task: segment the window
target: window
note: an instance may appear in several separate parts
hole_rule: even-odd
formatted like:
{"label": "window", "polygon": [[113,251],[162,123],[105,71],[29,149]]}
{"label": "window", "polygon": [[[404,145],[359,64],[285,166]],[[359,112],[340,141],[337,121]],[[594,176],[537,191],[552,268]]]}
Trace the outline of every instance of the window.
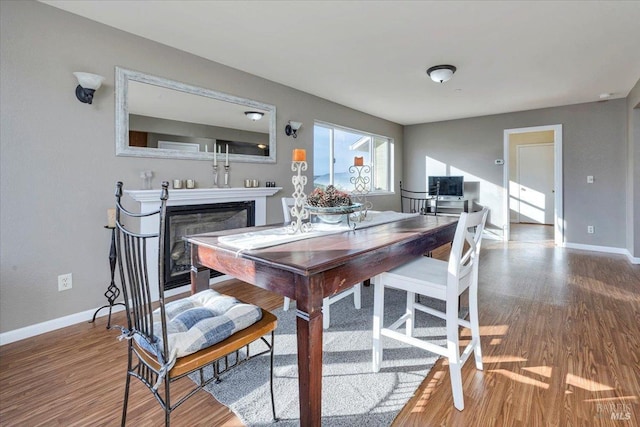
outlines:
{"label": "window", "polygon": [[324,123],[314,123],[314,188],[325,188],[330,184],[341,190],[346,191],[354,190],[350,178],[355,175],[348,170],[354,163],[354,157],[363,157],[365,165],[369,165],[371,170],[368,175],[371,183],[371,193],[381,193],[393,191],[393,140],[390,138]]}

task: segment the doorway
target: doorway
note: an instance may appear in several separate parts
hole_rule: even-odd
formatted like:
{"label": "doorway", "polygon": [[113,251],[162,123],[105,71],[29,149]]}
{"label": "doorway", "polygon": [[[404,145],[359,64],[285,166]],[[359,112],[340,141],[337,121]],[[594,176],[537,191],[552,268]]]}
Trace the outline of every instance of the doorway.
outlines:
{"label": "doorway", "polygon": [[[503,237],[505,241],[511,240],[511,223],[524,224],[547,224],[552,226],[554,244],[562,247],[564,240],[564,227],[562,197],[562,124],[504,130],[504,197],[503,206],[505,222],[503,226]],[[518,225],[519,232],[524,227]]]}
{"label": "doorway", "polygon": [[[509,222],[553,225],[554,215],[554,147],[553,143],[525,144],[516,144],[516,182],[512,186],[515,190],[510,199],[510,210],[516,217]],[[513,144],[514,140],[509,142]]]}

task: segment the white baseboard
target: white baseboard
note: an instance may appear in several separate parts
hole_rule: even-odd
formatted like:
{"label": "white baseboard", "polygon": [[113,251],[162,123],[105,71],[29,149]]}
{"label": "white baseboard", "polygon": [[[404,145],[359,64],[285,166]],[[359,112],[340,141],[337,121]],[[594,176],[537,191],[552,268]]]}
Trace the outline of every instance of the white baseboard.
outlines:
{"label": "white baseboard", "polygon": [[[6,332],[0,334],[0,346],[49,332],[79,323],[90,321],[98,307],[92,309],[58,318],[32,325]],[[190,291],[190,284],[164,292],[165,296],[169,297]],[[216,283],[230,279],[230,276],[224,275],[211,279],[210,284]],[[121,305],[113,306],[112,313],[123,311],[125,308]],[[108,315],[109,311],[106,308],[98,313],[97,319]]]}
{"label": "white baseboard", "polygon": [[[83,322],[87,322],[91,320],[97,308],[50,320],[40,323],[21,328],[6,332],[0,334],[0,345],[4,345],[45,333]],[[112,313],[123,311],[124,307],[121,305],[113,306]],[[101,311],[96,318],[104,317],[108,315],[108,310],[106,309]]]}
{"label": "white baseboard", "polygon": [[630,251],[624,248],[620,248],[604,246],[590,245],[571,243],[565,243],[564,247],[568,248],[575,249],[590,251],[610,253],[617,254],[625,255],[632,264],[640,264],[640,257],[633,257],[630,252]]}

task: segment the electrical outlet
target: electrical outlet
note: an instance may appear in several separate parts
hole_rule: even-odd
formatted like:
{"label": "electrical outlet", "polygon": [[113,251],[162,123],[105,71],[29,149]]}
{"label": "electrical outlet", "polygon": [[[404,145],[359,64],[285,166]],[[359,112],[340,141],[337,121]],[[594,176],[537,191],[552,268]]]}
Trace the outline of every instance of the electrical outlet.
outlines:
{"label": "electrical outlet", "polygon": [[587,233],[590,234],[594,234],[594,226],[590,225],[587,228]]}
{"label": "electrical outlet", "polygon": [[587,176],[587,183],[592,184],[594,183],[594,176]]}
{"label": "electrical outlet", "polygon": [[72,273],[68,273],[68,274],[59,275],[58,278],[58,290],[60,291],[64,291],[72,289]]}

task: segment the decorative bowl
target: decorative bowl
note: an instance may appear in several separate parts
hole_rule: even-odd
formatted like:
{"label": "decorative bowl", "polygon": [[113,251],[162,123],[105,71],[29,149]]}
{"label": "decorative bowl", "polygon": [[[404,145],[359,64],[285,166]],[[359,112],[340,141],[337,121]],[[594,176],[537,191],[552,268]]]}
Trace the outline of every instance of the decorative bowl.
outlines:
{"label": "decorative bowl", "polygon": [[317,215],[320,220],[326,223],[333,224],[337,224],[341,222],[344,218],[344,216],[352,213],[362,208],[362,203],[356,203],[351,205],[346,206],[324,207],[320,207],[308,205],[304,207],[313,215]]}

